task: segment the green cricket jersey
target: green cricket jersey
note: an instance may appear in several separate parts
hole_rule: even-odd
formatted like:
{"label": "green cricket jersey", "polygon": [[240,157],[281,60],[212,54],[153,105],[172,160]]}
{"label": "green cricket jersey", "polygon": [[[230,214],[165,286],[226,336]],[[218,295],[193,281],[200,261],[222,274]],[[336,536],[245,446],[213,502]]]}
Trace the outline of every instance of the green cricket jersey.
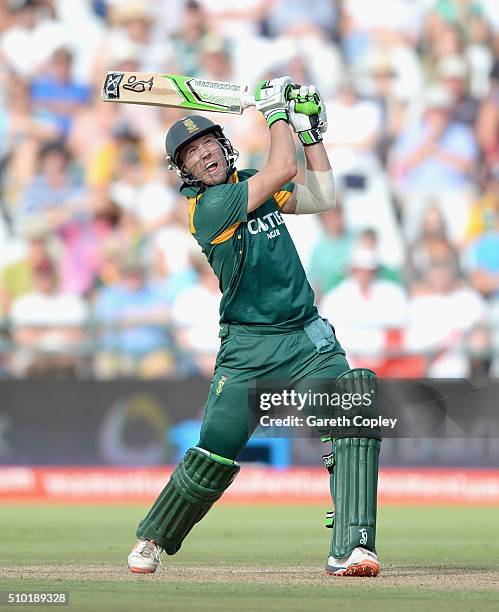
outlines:
{"label": "green cricket jersey", "polygon": [[233,173],[229,181],[225,184],[199,189],[186,185],[181,186],[181,193],[189,199],[189,223],[191,232],[201,247],[217,277],[222,295],[220,306],[220,323],[252,324],[297,327],[304,325],[318,316],[314,301],[314,293],[308,282],[296,249],[279,210],[287,201],[293,191],[294,183],[288,183],[276,194],[251,213],[247,213],[248,195],[247,179],[256,174],[256,170],[248,169]]}

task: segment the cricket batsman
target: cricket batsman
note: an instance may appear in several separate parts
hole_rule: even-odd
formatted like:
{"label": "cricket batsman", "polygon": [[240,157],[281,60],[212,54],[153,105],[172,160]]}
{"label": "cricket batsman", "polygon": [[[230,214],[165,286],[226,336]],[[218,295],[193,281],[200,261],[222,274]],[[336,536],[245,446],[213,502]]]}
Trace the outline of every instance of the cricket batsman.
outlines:
{"label": "cricket batsman", "polygon": [[[269,377],[299,382],[311,378],[327,379],[333,383],[333,390],[375,394],[376,376],[370,369],[351,369],[331,324],[319,316],[312,291],[282,215],[319,214],[335,207],[335,190],[331,167],[321,138],[328,125],[324,104],[314,86],[300,86],[299,95],[290,101],[291,78],[283,77],[258,83],[255,94],[256,106],[267,121],[271,142],[268,160],[261,171],[234,168],[238,155],[220,126],[197,114],[178,120],[166,136],[167,160],[183,181],[180,191],[188,200],[190,230],[219,280],[222,296],[220,306],[221,342],[206,406],[198,444],[187,452],[137,530],[138,539],[127,560],[132,573],[155,573],[163,550],[171,556],[179,550],[184,539],[235,479],[240,469],[236,459],[251,435],[248,425],[248,382]],[[328,514],[333,536],[325,571],[337,576],[377,576],[380,567],[375,546],[378,467],[380,436],[375,430],[359,426],[349,428],[324,438],[333,450],[323,458],[329,473],[334,512]],[[291,126],[304,148],[306,163],[304,185],[291,182],[297,171],[296,151]],[[316,105],[315,115],[301,112],[309,101]]]}

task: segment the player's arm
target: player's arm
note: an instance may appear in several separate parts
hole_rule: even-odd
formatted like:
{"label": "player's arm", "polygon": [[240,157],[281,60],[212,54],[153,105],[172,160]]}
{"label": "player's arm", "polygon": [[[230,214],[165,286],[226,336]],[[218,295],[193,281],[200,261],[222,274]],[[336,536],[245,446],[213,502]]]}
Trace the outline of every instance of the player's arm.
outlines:
{"label": "player's arm", "polygon": [[300,94],[303,98],[312,97],[318,102],[321,108],[319,115],[306,115],[295,111],[296,101],[289,102],[289,112],[290,122],[304,147],[306,162],[305,178],[304,185],[296,184],[292,194],[281,208],[281,212],[289,214],[314,214],[328,211],[335,207],[335,190],[333,174],[327,153],[322,142],[322,134],[327,130],[327,119],[324,102],[313,86],[301,88]]}
{"label": "player's arm", "polygon": [[288,109],[288,104],[285,97],[287,87],[291,84],[291,80],[288,76],[277,79],[260,82],[255,94],[257,109],[264,115],[270,130],[271,142],[269,156],[267,162],[261,171],[248,180],[248,212],[253,211],[276,193],[282,185],[290,181],[295,175],[297,170],[295,145],[288,123],[289,118]]}

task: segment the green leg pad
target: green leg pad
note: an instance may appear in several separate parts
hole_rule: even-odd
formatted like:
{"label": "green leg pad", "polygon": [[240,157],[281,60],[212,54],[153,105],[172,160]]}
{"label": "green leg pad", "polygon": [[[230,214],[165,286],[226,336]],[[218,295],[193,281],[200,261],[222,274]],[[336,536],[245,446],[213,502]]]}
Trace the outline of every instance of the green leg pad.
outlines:
{"label": "green leg pad", "polygon": [[235,478],[241,467],[236,462],[224,458],[197,447],[188,450],[145,518],[139,523],[136,537],[153,540],[162,547],[170,556],[179,550],[183,541],[195,524],[201,520],[215,502],[219,499]]}
{"label": "green leg pad", "polygon": [[333,449],[335,462],[333,472],[330,476],[331,492],[335,509],[331,553],[336,558],[347,556],[356,546],[361,546],[375,552],[378,467],[379,454],[381,441],[371,438],[343,438],[335,440]]}

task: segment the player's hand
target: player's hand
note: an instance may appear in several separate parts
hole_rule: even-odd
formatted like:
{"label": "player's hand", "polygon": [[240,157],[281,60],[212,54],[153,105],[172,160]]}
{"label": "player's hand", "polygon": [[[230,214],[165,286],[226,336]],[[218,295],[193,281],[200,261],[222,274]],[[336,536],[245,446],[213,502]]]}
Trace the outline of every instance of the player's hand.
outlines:
{"label": "player's hand", "polygon": [[258,83],[255,92],[255,99],[256,107],[264,116],[269,127],[274,123],[279,120],[289,121],[288,108],[288,103],[286,97],[287,92],[292,82],[290,76],[286,76],[270,80],[263,80]]}
{"label": "player's hand", "polygon": [[[327,116],[324,101],[314,86],[301,86],[299,90],[290,101],[288,107],[289,117],[289,121],[293,128],[299,137],[304,146],[315,144],[322,141],[322,135],[327,129]],[[310,113],[311,108],[319,110],[317,113]]]}

